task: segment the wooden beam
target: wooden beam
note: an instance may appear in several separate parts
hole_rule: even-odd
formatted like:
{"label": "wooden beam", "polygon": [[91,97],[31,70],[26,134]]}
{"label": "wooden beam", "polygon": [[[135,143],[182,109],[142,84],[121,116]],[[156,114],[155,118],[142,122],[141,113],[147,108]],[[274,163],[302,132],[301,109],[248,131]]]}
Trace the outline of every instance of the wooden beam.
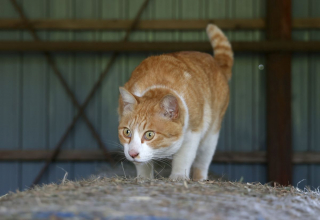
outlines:
{"label": "wooden beam", "polygon": [[[213,161],[220,163],[266,163],[266,152],[216,152]],[[52,150],[0,150],[0,161],[15,161],[13,160],[22,161],[34,161],[45,160],[52,154]],[[106,161],[105,157],[100,150],[61,150],[59,154],[56,159],[58,161]],[[119,155],[115,154],[114,155],[115,158],[119,158]],[[124,158],[122,154],[120,158]]]}
{"label": "wooden beam", "polygon": [[[213,162],[218,163],[267,163],[267,157],[266,152],[261,151],[255,152],[218,152],[214,155]],[[0,150],[0,161],[40,161],[45,160],[51,155],[52,151],[50,150]],[[100,150],[62,150],[56,159],[58,161],[106,161],[105,157]],[[320,152],[297,152],[293,154],[293,164],[320,164]],[[112,156],[116,159],[121,157],[116,154]]]}
{"label": "wooden beam", "polygon": [[[222,29],[235,30],[266,29],[265,20],[261,18],[259,19],[214,19],[192,20],[144,20],[139,22],[137,29],[142,30],[204,30],[208,23],[213,23],[217,25]],[[30,21],[30,23],[34,29],[41,30],[124,30],[128,28],[132,22],[132,20],[104,20],[82,19],[73,20],[69,19],[57,19],[53,20],[47,19],[35,19]],[[299,18],[297,19],[293,19],[292,24],[292,28],[301,29],[320,29],[320,18]],[[27,29],[26,25],[19,19],[0,19],[0,29],[18,30]]]}
{"label": "wooden beam", "polygon": [[266,152],[216,152],[213,158],[213,162],[220,163],[266,163]]}
{"label": "wooden beam", "polygon": [[[41,51],[56,52],[60,51],[69,52],[108,52],[112,51],[123,52],[151,52],[155,51],[159,52],[182,51],[190,50],[191,51],[202,51],[211,52],[212,48],[209,42],[86,42],[42,42],[20,41],[0,41],[0,51]],[[311,41],[307,42],[301,41],[264,41],[262,42],[232,42],[233,50],[237,52],[315,52],[320,52],[320,41]]]}
{"label": "wooden beam", "polygon": [[[289,185],[292,181],[292,156],[291,121],[291,54],[288,52],[272,52],[267,55],[266,89],[267,101],[267,148],[268,170],[268,177],[269,181],[275,181],[283,185]],[[291,0],[269,0],[267,3],[267,39],[271,41],[276,41],[283,42],[283,44],[291,40]]]}
{"label": "wooden beam", "polygon": [[[208,19],[204,20],[144,20],[139,22],[136,29],[143,30],[205,30],[207,23],[213,23],[217,25],[223,29],[260,29],[264,28],[265,24],[263,19]],[[30,20],[30,24],[36,29],[57,30],[123,30],[128,29],[132,22],[132,20],[86,20],[82,19],[74,20],[50,20],[38,19],[36,20]],[[25,24],[18,19],[0,19],[0,29],[26,29]]]}
{"label": "wooden beam", "polygon": [[295,164],[320,164],[320,152],[295,152],[294,154],[293,152],[292,162]]}
{"label": "wooden beam", "polygon": [[292,28],[299,29],[319,29],[320,27],[320,18],[301,18],[297,19],[293,19],[292,26]]}
{"label": "wooden beam", "polygon": [[[53,151],[54,150],[1,150],[0,153],[0,161],[10,161],[14,160],[23,161],[32,161],[47,160],[52,155]],[[102,150],[61,150],[59,154],[57,156],[55,160],[60,161],[92,161],[97,160],[102,161],[106,161],[106,159],[104,155],[101,151]]]}

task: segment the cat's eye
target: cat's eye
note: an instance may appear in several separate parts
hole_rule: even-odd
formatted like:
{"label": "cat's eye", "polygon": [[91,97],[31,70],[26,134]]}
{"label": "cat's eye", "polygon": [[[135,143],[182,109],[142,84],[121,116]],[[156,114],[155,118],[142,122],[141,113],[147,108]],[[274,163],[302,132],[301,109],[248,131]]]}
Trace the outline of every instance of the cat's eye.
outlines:
{"label": "cat's eye", "polygon": [[153,131],[147,131],[144,136],[145,139],[148,140],[152,140],[154,138],[155,134]]}
{"label": "cat's eye", "polygon": [[130,139],[131,135],[131,131],[127,128],[124,128],[123,131],[123,133],[125,137],[129,137]]}

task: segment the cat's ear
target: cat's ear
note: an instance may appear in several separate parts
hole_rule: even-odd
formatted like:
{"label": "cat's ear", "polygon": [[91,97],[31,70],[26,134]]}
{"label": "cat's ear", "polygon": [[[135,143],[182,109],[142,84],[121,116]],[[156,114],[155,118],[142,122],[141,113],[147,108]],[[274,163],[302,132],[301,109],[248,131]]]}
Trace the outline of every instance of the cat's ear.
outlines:
{"label": "cat's ear", "polygon": [[132,111],[137,103],[137,101],[133,95],[127,90],[123,87],[119,87],[119,89],[123,104],[123,112],[125,112]]}
{"label": "cat's ear", "polygon": [[176,97],[170,94],[168,95],[167,95],[162,99],[160,103],[160,107],[162,111],[161,114],[166,117],[172,119],[172,120],[178,118],[179,114],[179,108],[178,101]]}

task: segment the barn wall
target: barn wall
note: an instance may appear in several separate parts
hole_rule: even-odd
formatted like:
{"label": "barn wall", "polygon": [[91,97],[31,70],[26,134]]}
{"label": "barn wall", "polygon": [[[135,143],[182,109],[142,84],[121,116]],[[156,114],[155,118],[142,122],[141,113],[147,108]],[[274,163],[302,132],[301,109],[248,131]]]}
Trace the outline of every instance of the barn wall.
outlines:
{"label": "barn wall", "polygon": [[[310,151],[320,151],[320,86],[320,52],[316,53],[297,53],[293,55],[292,66],[292,87],[293,129],[293,146],[294,150],[299,152]],[[310,185],[317,188],[320,184],[320,165],[294,165],[294,182],[296,183],[302,180],[306,180],[299,184],[299,186]],[[320,17],[320,2],[316,0],[309,0],[305,1],[293,0],[293,18]],[[320,41],[320,30],[298,30],[294,31],[292,36],[293,40],[306,41]]]}
{"label": "barn wall", "polygon": [[[40,53],[0,53],[0,149],[52,149],[56,144],[77,111]],[[258,70],[259,63],[265,65],[264,55],[252,53],[236,53],[231,83],[231,96],[230,105],[224,121],[218,146],[219,151],[253,151],[266,149],[265,140],[265,70]],[[319,69],[319,56],[314,54],[295,54],[293,60],[293,72],[294,142],[295,150],[319,149],[320,140],[316,133],[320,129],[319,102],[316,97],[320,92],[316,85],[320,84]],[[141,19],[195,19],[218,18],[258,18],[265,17],[265,0],[198,0],[151,0]],[[129,19],[134,17],[143,0],[54,0],[19,0],[29,18],[66,19]],[[131,72],[140,62],[151,54],[147,53],[122,53],[115,63],[86,111],[88,116],[110,150],[117,150],[114,143],[118,143],[117,134],[117,111],[118,87],[127,81]],[[86,96],[110,57],[110,53],[53,53],[59,68],[81,103]],[[30,184],[41,167],[42,162],[0,162],[0,195],[10,190],[23,189]],[[75,41],[79,40],[94,41],[119,41],[125,34],[121,31],[40,31],[40,35],[43,40],[60,41]],[[211,170],[232,180],[257,181],[266,182],[266,166],[258,164],[213,164]],[[51,164],[49,171],[42,179],[42,183],[55,182],[63,177],[64,172],[61,168],[69,172],[69,179],[86,177],[96,171],[103,163],[97,162],[91,163],[65,162]],[[130,41],[207,41],[205,31],[156,31],[137,31],[131,35]],[[80,120],[64,145],[62,149],[98,149],[97,145],[84,122]],[[257,41],[266,39],[262,31],[226,31],[227,35],[231,41]],[[308,177],[308,184],[315,186],[320,184],[315,174],[319,167],[313,165],[295,167],[295,181]],[[315,5],[317,0],[300,1],[295,0],[293,9],[295,17],[319,16],[311,4]],[[30,35],[24,31],[0,31],[0,40],[31,40]],[[0,0],[0,18],[19,18],[7,0]],[[316,31],[302,31],[294,34],[294,38],[307,40],[312,39],[316,40],[317,35]],[[302,71],[308,70],[308,74],[298,74]],[[311,129],[307,136],[304,128]],[[300,169],[308,176],[301,176]],[[302,10],[299,5],[304,5]]]}

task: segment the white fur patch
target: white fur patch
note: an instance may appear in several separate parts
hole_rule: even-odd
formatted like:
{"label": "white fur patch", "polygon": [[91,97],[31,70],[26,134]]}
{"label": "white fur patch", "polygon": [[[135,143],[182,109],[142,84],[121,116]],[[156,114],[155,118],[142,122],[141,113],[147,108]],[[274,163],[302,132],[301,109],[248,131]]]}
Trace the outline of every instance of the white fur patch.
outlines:
{"label": "white fur patch", "polygon": [[132,157],[129,155],[129,144],[126,143],[122,146],[124,146],[124,153],[126,157],[129,161],[133,161]]}
{"label": "white fur patch", "polygon": [[184,72],[184,76],[186,79],[190,79],[191,77],[190,73],[186,72]]}
{"label": "white fur patch", "polygon": [[141,150],[142,150],[141,147],[141,142],[139,137],[139,133],[136,131],[131,131],[133,134],[132,138],[129,144],[124,144],[124,151],[126,158],[130,161],[134,161],[134,159],[129,155],[129,151],[132,150],[133,150],[140,154]]}
{"label": "white fur patch", "polygon": [[133,137],[130,143],[130,150],[134,150],[139,153],[140,153],[141,149],[141,142],[140,133],[139,135],[138,131],[134,130],[136,131],[132,131],[133,133]]}
{"label": "white fur patch", "polygon": [[134,94],[136,96],[141,97],[141,92],[136,83],[133,87],[132,92],[133,90],[132,94]]}

